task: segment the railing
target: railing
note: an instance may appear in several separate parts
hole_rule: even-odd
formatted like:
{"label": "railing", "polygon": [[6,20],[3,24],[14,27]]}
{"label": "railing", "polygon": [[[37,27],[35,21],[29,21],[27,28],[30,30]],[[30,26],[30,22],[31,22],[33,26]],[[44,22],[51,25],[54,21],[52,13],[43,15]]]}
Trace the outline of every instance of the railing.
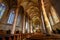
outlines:
{"label": "railing", "polygon": [[31,36],[31,38],[26,39],[28,40],[60,40],[60,34],[56,34],[48,35],[39,35],[41,34],[37,35]]}
{"label": "railing", "polygon": [[0,40],[21,40],[21,35],[19,34],[12,35],[8,34],[6,35],[0,36]]}
{"label": "railing", "polygon": [[0,40],[24,40],[22,39],[27,40],[60,40],[60,36],[58,35],[48,35],[50,36],[44,35],[42,35],[38,34],[40,35],[35,34],[37,35],[31,34],[33,35],[29,34],[16,34],[12,35],[10,34],[6,34],[8,35],[6,35],[1,36],[0,34]]}

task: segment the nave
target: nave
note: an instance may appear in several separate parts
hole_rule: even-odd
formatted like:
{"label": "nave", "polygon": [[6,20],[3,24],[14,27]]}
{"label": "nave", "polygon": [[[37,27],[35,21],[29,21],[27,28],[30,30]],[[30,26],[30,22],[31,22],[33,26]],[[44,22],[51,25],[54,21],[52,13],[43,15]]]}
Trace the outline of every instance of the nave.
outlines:
{"label": "nave", "polygon": [[0,0],[0,39],[3,40],[46,40],[44,39],[49,40],[60,40],[60,14],[58,13],[60,13],[59,9],[60,10],[59,6],[60,8],[60,4],[59,0]]}

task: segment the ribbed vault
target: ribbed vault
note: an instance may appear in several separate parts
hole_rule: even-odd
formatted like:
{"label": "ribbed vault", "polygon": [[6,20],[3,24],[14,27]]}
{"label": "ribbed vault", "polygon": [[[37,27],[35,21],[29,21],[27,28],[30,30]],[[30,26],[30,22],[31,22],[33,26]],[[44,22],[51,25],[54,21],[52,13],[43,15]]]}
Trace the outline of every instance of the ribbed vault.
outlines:
{"label": "ribbed vault", "polygon": [[[45,26],[46,27],[46,30],[49,30],[47,31],[48,33],[52,33],[52,29],[56,30],[55,24],[59,23],[60,22],[58,15],[56,14],[57,13],[53,5],[50,0],[1,0],[0,2],[3,3],[7,6],[7,13],[5,15],[8,15],[8,16],[5,17],[4,15],[2,19],[3,22],[6,22],[8,18],[9,15],[9,13],[11,9],[14,9],[14,12],[15,12],[15,19],[14,20],[13,28],[12,29],[13,31],[12,32],[14,32],[15,28],[16,25],[15,25],[17,23],[17,19],[19,15],[21,16],[21,24],[20,24],[22,26],[21,28],[22,31],[23,31],[23,33],[25,33],[25,29],[24,29],[26,25],[25,25],[25,21],[28,22],[30,25],[33,24],[33,28],[35,28],[34,31],[35,31],[35,29],[37,28],[36,26],[38,26],[38,28],[42,28],[43,30],[45,30],[42,28],[42,26]],[[6,18],[5,21],[3,21],[4,20],[4,18]],[[29,30],[28,30],[28,33],[29,33]],[[55,28],[52,27],[54,26]],[[23,28],[24,30],[22,30]],[[45,21],[43,22],[43,21]],[[32,23],[32,22],[34,22]],[[43,24],[45,24],[43,25]],[[23,26],[22,25],[23,25]],[[42,26],[41,26],[42,25]],[[59,25],[58,25],[59,26]],[[41,26],[41,27],[40,27]],[[59,27],[58,27],[59,28]],[[27,28],[26,28],[27,29]],[[32,29],[31,29],[32,30]],[[32,31],[31,32],[32,32]]]}

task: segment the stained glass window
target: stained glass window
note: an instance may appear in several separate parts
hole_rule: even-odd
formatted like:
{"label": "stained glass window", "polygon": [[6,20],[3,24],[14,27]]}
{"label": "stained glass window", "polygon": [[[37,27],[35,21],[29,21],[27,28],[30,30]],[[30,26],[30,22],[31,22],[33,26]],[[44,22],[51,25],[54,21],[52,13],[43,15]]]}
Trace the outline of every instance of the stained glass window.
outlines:
{"label": "stained glass window", "polygon": [[7,24],[8,22],[8,24],[12,24],[14,20],[14,17],[15,15],[13,10],[11,10],[8,20]]}
{"label": "stained glass window", "polygon": [[6,8],[6,6],[2,3],[0,3],[0,19],[1,19],[3,15]]}

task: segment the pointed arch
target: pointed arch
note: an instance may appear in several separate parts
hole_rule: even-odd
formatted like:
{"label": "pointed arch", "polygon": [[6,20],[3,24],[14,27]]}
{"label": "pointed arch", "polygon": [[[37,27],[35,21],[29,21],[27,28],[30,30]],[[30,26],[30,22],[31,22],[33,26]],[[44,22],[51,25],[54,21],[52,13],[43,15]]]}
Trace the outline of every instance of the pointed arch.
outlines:
{"label": "pointed arch", "polygon": [[7,23],[9,24],[13,24],[14,19],[15,15],[14,12],[15,14],[14,10],[11,10],[10,13]]}
{"label": "pointed arch", "polygon": [[5,4],[1,3],[0,4],[0,19],[1,19],[4,13],[6,8]]}

